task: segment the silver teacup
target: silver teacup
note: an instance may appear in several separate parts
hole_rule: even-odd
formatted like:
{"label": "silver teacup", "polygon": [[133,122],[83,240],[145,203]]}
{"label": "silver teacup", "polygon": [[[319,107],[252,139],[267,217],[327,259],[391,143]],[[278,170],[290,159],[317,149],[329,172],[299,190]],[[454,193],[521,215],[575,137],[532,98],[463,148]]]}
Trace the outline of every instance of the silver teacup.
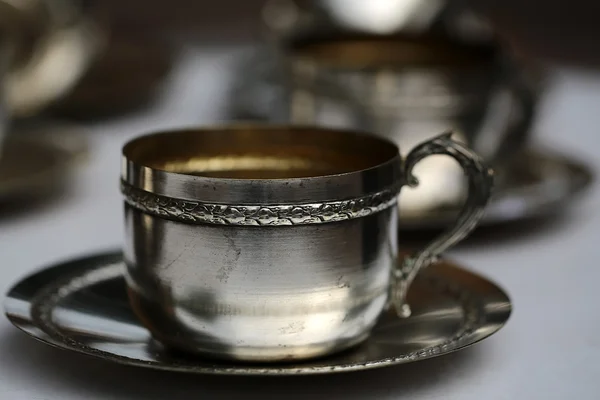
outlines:
{"label": "silver teacup", "polygon": [[[477,156],[445,134],[417,146],[402,163],[397,146],[388,140],[356,132],[303,127],[251,125],[209,129],[184,130],[137,137],[123,147],[122,187],[125,203],[125,258],[127,266],[126,278],[131,306],[155,338],[168,347],[217,358],[262,362],[301,360],[338,352],[364,341],[385,307],[391,303],[402,317],[410,314],[405,298],[408,287],[420,269],[430,264],[438,254],[464,237],[476,224],[490,195],[491,174]],[[397,196],[403,184],[415,184],[411,171],[415,164],[431,154],[448,154],[460,162],[471,179],[471,195],[456,227],[423,251],[397,265]]]}
{"label": "silver teacup", "polygon": [[433,132],[451,129],[468,145],[495,167],[507,162],[526,142],[534,113],[535,101],[533,91],[494,45],[457,42],[448,38],[420,36],[392,35],[385,36],[349,34],[299,40],[286,44],[283,53],[285,91],[279,107],[272,107],[271,119],[276,121],[341,128],[351,127],[377,133],[395,141],[402,148],[424,140]]}

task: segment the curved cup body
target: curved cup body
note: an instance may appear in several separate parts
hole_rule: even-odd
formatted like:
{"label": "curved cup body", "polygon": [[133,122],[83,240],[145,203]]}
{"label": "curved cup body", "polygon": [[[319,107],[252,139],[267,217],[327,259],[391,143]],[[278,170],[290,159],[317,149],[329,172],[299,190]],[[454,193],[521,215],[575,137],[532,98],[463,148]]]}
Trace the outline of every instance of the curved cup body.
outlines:
{"label": "curved cup body", "polygon": [[396,208],[392,207],[371,216],[327,224],[264,228],[208,225],[192,225],[150,216],[126,204],[125,215],[127,243],[125,251],[128,268],[127,277],[130,299],[135,311],[156,338],[170,347],[220,358],[257,361],[289,361],[310,358],[343,350],[365,340],[387,302],[391,271],[396,259]]}
{"label": "curved cup body", "polygon": [[[170,347],[215,358],[263,362],[302,360],[341,351],[366,339],[388,301],[392,274],[397,261],[397,218],[396,197],[402,182],[398,149],[393,143],[374,137],[364,138],[348,133],[318,129],[286,128],[265,136],[271,129],[241,128],[214,133],[187,132],[142,138],[125,146],[122,180],[125,208],[127,281],[129,297],[134,310],[156,339]],[[209,177],[198,174],[171,172],[158,162],[182,160],[188,166],[198,162],[189,159],[194,150],[204,154],[204,168],[222,164],[235,169],[237,163],[245,169],[253,162],[249,155],[257,154],[263,167],[280,156],[295,162],[340,163],[370,154],[368,163],[340,174],[324,174],[309,170],[303,177],[286,179],[235,179],[219,177],[219,170]],[[260,175],[272,173],[269,166]],[[332,152],[319,155],[327,147]]]}

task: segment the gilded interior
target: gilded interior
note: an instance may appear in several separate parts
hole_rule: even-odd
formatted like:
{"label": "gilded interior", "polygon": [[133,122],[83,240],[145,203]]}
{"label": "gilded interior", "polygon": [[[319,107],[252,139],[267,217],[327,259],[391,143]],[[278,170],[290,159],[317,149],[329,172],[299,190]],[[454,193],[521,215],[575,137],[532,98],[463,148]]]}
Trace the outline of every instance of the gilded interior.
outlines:
{"label": "gilded interior", "polygon": [[473,66],[490,63],[495,55],[494,48],[488,45],[469,45],[448,40],[443,40],[435,38],[421,38],[417,39],[399,36],[383,36],[379,37],[353,37],[305,40],[293,43],[290,50],[294,56],[323,64],[356,68],[396,67],[401,66],[446,66],[450,67]]}
{"label": "gilded interior", "polygon": [[391,160],[397,156],[397,148],[391,143],[375,137],[359,133],[311,128],[248,127],[242,128],[207,130],[192,130],[151,135],[133,141],[124,148],[124,155],[131,161],[137,164],[164,171],[200,176],[239,179],[282,179],[315,177],[355,172],[375,167]]}

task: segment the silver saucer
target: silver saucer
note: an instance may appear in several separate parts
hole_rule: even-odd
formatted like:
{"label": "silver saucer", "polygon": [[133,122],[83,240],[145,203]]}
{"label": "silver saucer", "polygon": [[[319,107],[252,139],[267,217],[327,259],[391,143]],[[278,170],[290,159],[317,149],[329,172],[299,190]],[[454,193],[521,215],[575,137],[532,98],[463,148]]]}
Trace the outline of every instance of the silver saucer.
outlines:
{"label": "silver saucer", "polygon": [[448,354],[483,340],[499,330],[506,322],[511,312],[511,304],[507,295],[493,283],[484,278],[446,261],[430,267],[414,283],[409,294],[413,314],[409,319],[399,320],[393,312],[383,315],[368,341],[358,347],[343,353],[300,364],[227,364],[170,352],[155,342],[130,309],[122,273],[124,267],[121,252],[112,252],[64,263],[42,270],[22,280],[8,292],[4,311],[13,324],[26,333],[41,341],[54,346],[122,364],[180,372],[237,375],[285,375],[318,374],[363,370],[406,363]]}
{"label": "silver saucer", "polygon": [[[478,226],[489,226],[534,219],[541,218],[556,214],[562,211],[593,182],[593,172],[586,164],[565,156],[555,151],[529,148],[523,151],[515,158],[514,162],[503,170],[499,170],[500,181],[481,221]],[[452,205],[441,208],[402,214],[399,226],[401,230],[417,230],[442,229],[452,224],[458,213],[459,206]]]}

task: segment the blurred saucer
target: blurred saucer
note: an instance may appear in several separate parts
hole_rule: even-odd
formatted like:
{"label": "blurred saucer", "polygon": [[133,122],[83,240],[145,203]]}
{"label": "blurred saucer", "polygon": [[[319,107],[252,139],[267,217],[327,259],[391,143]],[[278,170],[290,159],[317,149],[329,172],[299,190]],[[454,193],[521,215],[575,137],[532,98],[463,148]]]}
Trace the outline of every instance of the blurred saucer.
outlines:
{"label": "blurred saucer", "polygon": [[[532,149],[523,150],[514,161],[503,170],[497,170],[498,182],[496,191],[479,226],[488,226],[539,218],[559,213],[568,205],[583,191],[590,186],[593,180],[593,172],[583,163],[552,151]],[[442,229],[451,225],[458,214],[458,205],[452,205],[439,208],[400,214],[400,230],[419,230]]]}
{"label": "blurred saucer", "polygon": [[3,144],[2,153],[0,157],[0,203],[24,199],[29,200],[40,197],[61,189],[66,185],[77,162],[82,161],[87,154],[87,141],[78,128],[62,126],[46,127],[41,126],[34,128],[18,128],[9,133]]}
{"label": "blurred saucer", "polygon": [[55,103],[50,110],[51,114],[73,119],[86,119],[110,117],[136,110],[145,106],[155,99],[173,66],[175,56],[172,49],[166,44],[157,39],[148,37],[136,37],[119,35],[110,39],[103,52],[71,91]]}
{"label": "blurred saucer", "polygon": [[214,362],[167,351],[154,341],[130,308],[123,275],[124,269],[122,254],[115,251],[56,265],[33,274],[22,280],[8,292],[5,302],[6,315],[16,327],[33,337],[49,345],[118,363],[161,370],[182,372],[233,375],[285,375],[322,374],[363,370],[406,363],[439,356],[462,349],[483,340],[499,330],[507,321],[511,312],[511,304],[507,295],[493,283],[448,261],[442,261],[421,273],[411,287],[408,300],[411,304],[412,314],[410,318],[400,320],[393,311],[383,315],[368,340],[363,344],[349,351],[303,363],[264,365]]}

